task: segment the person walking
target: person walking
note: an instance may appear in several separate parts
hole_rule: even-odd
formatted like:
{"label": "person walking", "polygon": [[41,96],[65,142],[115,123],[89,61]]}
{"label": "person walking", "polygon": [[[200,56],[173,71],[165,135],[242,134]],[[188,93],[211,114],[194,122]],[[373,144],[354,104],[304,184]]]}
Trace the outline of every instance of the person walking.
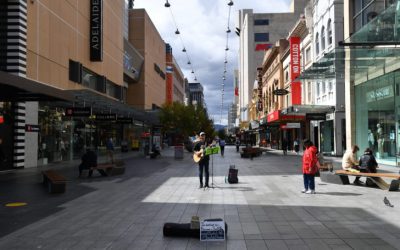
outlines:
{"label": "person walking", "polygon": [[295,139],[293,144],[294,146],[294,150],[297,155],[299,154],[299,143],[298,139]]}
{"label": "person walking", "polygon": [[[351,171],[352,169],[359,170],[360,170],[359,165],[358,166],[359,162],[356,159],[356,154],[359,150],[359,148],[357,145],[353,145],[353,147],[349,150],[347,150],[343,156],[342,161],[342,169],[346,170],[347,171]],[[359,180],[360,178],[361,177],[356,177],[353,183],[356,185],[360,185],[364,184],[363,182]]]}
{"label": "person walking", "polygon": [[106,147],[108,156],[112,164],[113,162],[114,164],[114,144],[112,139],[110,136],[106,142]]}
{"label": "person walking", "polygon": [[236,147],[236,151],[239,152],[240,142],[239,138],[238,140],[237,138],[235,143]]}
{"label": "person walking", "polygon": [[226,144],[224,139],[220,139],[219,142],[219,144],[221,152],[221,156],[224,156],[224,152],[225,144]]}
{"label": "person walking", "polygon": [[287,155],[288,142],[286,138],[283,138],[282,145],[283,155]]}
{"label": "person walking", "polygon": [[203,188],[203,172],[205,172],[205,183],[204,187],[209,187],[209,161],[210,157],[207,155],[205,155],[205,150],[208,145],[206,141],[206,135],[203,131],[200,134],[200,141],[195,144],[194,149],[194,153],[201,158],[198,162],[199,170],[199,176],[200,184],[199,188]]}
{"label": "person walking", "polygon": [[304,186],[304,190],[303,188],[302,193],[311,194],[315,194],[315,174],[317,173],[319,165],[318,162],[317,153],[317,149],[309,139],[305,139],[303,143],[305,147],[305,150],[303,156],[302,167]]}
{"label": "person walking", "polygon": [[0,138],[0,169],[5,168],[6,158],[3,148],[3,140],[4,139]]}

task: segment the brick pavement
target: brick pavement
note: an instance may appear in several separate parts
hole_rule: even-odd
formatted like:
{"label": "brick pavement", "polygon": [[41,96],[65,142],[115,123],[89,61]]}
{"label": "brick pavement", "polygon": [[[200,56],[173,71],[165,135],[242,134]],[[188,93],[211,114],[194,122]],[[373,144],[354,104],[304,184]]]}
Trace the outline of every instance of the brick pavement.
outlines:
{"label": "brick pavement", "polygon": [[[15,208],[5,208],[1,197],[0,219],[5,219],[9,213],[25,222],[0,237],[0,249],[266,249],[393,249],[400,248],[400,212],[399,192],[389,192],[378,189],[349,185],[340,185],[321,183],[317,177],[316,195],[301,194],[302,178],[300,171],[300,157],[293,155],[283,156],[278,152],[270,152],[252,160],[240,158],[234,147],[227,146],[225,152],[225,157],[214,155],[214,189],[198,189],[197,166],[191,160],[191,156],[187,153],[184,160],[174,160],[172,150],[164,150],[161,158],[154,160],[135,157],[126,159],[126,173],[122,176],[107,178],[96,177],[82,180],[76,179],[74,171],[67,172],[68,166],[63,170],[71,180],[64,195],[47,195],[43,189],[34,186],[38,176],[21,173],[27,181],[20,181],[22,186],[18,186],[19,178],[8,183],[10,192],[20,189],[16,194],[19,199],[29,199],[30,193],[36,193],[37,199],[30,199],[27,207]],[[228,225],[228,239],[224,242],[201,242],[195,239],[163,238],[162,227],[165,222],[189,222],[192,215],[197,215],[203,218],[224,218]],[[230,164],[235,164],[239,171],[239,184],[225,184],[225,177]],[[392,208],[385,206],[382,200],[385,195],[395,206]],[[27,188],[32,188],[31,192],[23,192]],[[8,201],[13,197],[9,195]]]}

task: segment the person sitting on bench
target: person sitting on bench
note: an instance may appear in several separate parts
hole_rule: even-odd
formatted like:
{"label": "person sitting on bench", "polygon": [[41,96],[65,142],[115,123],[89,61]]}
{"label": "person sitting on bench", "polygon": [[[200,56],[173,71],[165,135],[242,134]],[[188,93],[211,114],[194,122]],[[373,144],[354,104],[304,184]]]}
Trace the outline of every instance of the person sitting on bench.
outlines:
{"label": "person sitting on bench", "polygon": [[[97,167],[97,157],[96,153],[92,150],[91,149],[87,149],[87,152],[82,156],[81,160],[82,160],[80,165],[79,166],[79,177],[81,177],[82,173],[83,170],[85,169],[89,170],[88,178],[89,177],[91,177],[93,172],[93,169]],[[97,169],[98,172],[103,176],[107,176],[106,172],[102,169]]]}
{"label": "person sitting on bench", "polygon": [[160,152],[160,151],[159,147],[154,144],[152,146],[152,152],[150,153],[150,157],[154,159],[155,158],[160,155],[161,155]]}
{"label": "person sitting on bench", "polygon": [[[360,168],[360,172],[377,173],[378,164],[373,154],[373,152],[370,148],[366,148],[363,155],[360,157],[359,164]],[[367,177],[366,184],[368,186],[375,186],[373,182],[368,178]]]}
{"label": "person sitting on bench", "polygon": [[[359,171],[360,170],[358,161],[356,161],[356,154],[359,150],[359,148],[357,145],[353,145],[352,149],[351,150],[347,150],[342,159],[342,168],[347,171],[352,171],[350,170],[354,169]],[[356,177],[355,181],[353,183],[356,185],[360,185],[365,184],[359,180],[360,178],[361,177]]]}

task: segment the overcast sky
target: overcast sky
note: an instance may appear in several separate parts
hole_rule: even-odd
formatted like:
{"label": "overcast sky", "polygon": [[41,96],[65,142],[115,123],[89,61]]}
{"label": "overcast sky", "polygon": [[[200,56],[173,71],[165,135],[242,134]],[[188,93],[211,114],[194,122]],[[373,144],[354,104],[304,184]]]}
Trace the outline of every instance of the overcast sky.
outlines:
{"label": "overcast sky", "polygon": [[179,36],[181,37],[188,53],[198,81],[203,85],[205,100],[211,118],[213,118],[215,123],[227,125],[227,119],[228,109],[233,100],[234,95],[233,84],[233,70],[238,68],[238,38],[235,33],[237,10],[242,9],[253,9],[254,13],[281,12],[287,12],[289,9],[290,0],[233,0],[234,4],[231,9],[230,28],[232,31],[229,36],[229,43],[228,60],[224,94],[224,105],[223,114],[221,120],[221,94],[224,65],[226,37],[226,32],[228,20],[228,0],[169,0],[174,18],[180,31],[180,35],[175,34],[175,25],[169,9],[164,6],[165,0],[134,0],[134,8],[145,8],[146,10],[165,42],[171,44],[174,56],[183,72],[190,82],[194,82],[194,76],[191,72],[191,69],[187,62],[186,54],[182,52],[182,43]]}

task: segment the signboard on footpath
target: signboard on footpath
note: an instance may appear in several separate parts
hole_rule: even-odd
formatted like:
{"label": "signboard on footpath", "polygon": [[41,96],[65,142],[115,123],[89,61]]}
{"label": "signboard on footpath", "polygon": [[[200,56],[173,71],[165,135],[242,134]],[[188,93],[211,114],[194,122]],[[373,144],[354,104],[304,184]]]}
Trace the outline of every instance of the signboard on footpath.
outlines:
{"label": "signboard on footpath", "polygon": [[225,239],[225,223],[222,219],[220,220],[209,220],[201,221],[200,226],[200,240],[203,241],[224,241]]}

